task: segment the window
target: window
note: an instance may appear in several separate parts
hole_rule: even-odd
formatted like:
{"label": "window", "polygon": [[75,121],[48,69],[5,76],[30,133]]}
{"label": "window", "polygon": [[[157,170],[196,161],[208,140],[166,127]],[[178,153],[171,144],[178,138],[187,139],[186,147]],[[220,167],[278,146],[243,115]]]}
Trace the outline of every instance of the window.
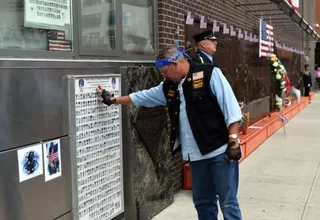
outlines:
{"label": "window", "polygon": [[153,0],[122,0],[122,11],[123,49],[125,54],[130,55],[155,55],[155,44],[154,23]]}
{"label": "window", "polygon": [[82,4],[81,5],[81,43],[83,49],[108,50],[116,50],[116,42],[115,44],[116,34],[115,14],[116,8],[116,0],[81,0]]}
{"label": "window", "polygon": [[18,1],[8,0],[0,0],[1,5],[0,10],[0,49],[40,50],[61,51],[68,52],[72,51],[72,37],[71,0],[22,0]]}

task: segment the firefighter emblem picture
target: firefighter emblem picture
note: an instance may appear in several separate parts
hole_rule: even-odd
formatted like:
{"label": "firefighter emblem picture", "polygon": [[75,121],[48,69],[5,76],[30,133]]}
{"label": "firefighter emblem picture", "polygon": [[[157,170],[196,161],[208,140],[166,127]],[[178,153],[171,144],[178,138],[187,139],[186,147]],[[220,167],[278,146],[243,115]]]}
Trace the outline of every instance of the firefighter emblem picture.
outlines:
{"label": "firefighter emblem picture", "polygon": [[42,149],[41,144],[37,144],[39,145],[36,145],[21,149],[17,151],[19,170],[19,181],[22,182],[26,180],[30,179],[43,174],[42,153]]}

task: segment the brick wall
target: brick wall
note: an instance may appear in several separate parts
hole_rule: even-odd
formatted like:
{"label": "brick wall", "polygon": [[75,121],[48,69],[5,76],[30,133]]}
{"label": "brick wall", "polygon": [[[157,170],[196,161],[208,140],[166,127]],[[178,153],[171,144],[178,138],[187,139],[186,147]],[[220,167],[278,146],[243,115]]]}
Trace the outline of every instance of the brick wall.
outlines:
{"label": "brick wall", "polygon": [[173,189],[174,193],[179,192],[177,191],[181,190],[183,181],[183,163],[182,158],[181,151],[176,153],[172,160],[171,166],[172,168],[173,180],[172,178]]}
{"label": "brick wall", "polygon": [[[258,34],[259,30],[259,16],[253,16],[254,13],[246,13],[247,8],[237,7],[234,5],[241,1],[221,0],[158,0],[158,20],[159,48],[165,45],[172,45],[174,39],[180,40],[180,46],[185,47],[186,38],[190,38],[190,36],[186,36],[187,32],[185,22],[185,17],[188,11],[192,11],[198,16],[205,16],[211,20],[216,20],[223,23],[227,23],[254,33]],[[174,175],[173,183],[176,191],[182,188],[183,168],[180,154],[178,154],[172,161],[172,171]],[[294,38],[288,33],[277,29],[275,31],[276,39],[281,42],[290,45],[302,45],[302,42]],[[260,82],[256,82],[253,75],[251,83],[259,88]],[[257,3],[266,2],[266,0],[251,0],[250,3]],[[264,95],[258,98],[265,97],[265,94],[268,93],[268,83],[264,87],[266,88]],[[268,6],[261,6],[257,5],[252,7],[258,10],[262,7],[270,7]],[[229,75],[234,77],[235,68],[234,67]],[[260,70],[256,71],[253,66],[252,72],[264,72]],[[300,63],[299,66],[293,66],[292,68],[300,69]],[[250,91],[246,94],[254,94],[257,92]],[[176,34],[177,29],[179,29],[179,35]],[[233,42],[233,45],[237,45],[237,42]],[[238,66],[238,63],[233,65],[234,66]],[[281,12],[280,10],[275,12]]]}
{"label": "brick wall", "polygon": [[[194,12],[198,15],[205,16],[211,19],[217,20],[220,22],[225,22],[247,30],[253,32],[258,33],[259,25],[259,16],[253,16],[258,13],[246,12],[246,7],[235,7],[238,1],[224,0],[158,0],[158,8],[159,44],[160,48],[164,45],[172,44],[175,38],[181,40],[181,46],[184,46],[185,34],[184,30],[185,24],[185,16],[188,11]],[[294,45],[298,42],[288,33],[286,33],[280,30],[275,30],[275,35],[278,36],[277,40],[289,44]],[[269,6],[261,6],[257,5],[255,6],[251,6],[250,11],[253,8],[258,10],[262,7],[271,7]],[[249,2],[252,3],[267,2],[264,0],[254,0]],[[175,36],[175,32],[179,27],[180,31],[178,38]],[[282,11],[279,10],[278,13]]]}

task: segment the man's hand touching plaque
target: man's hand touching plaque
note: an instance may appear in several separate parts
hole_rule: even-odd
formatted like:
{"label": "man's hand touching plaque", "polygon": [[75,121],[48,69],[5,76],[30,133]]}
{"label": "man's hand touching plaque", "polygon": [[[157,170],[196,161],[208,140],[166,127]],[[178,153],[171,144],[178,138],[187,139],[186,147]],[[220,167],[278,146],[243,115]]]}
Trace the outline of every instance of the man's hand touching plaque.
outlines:
{"label": "man's hand touching plaque", "polygon": [[111,93],[107,91],[100,86],[102,85],[98,85],[97,91],[100,96],[101,94],[101,98],[98,98],[98,101],[103,103],[109,106],[116,103],[116,100],[113,95],[109,94]]}

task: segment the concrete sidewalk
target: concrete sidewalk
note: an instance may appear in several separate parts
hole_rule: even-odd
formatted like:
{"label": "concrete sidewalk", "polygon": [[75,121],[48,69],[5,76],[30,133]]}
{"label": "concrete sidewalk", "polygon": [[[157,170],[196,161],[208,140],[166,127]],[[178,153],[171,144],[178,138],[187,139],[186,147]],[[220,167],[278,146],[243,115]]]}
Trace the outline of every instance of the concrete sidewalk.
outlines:
{"label": "concrete sidewalk", "polygon": [[[320,159],[320,94],[318,93],[312,103],[285,125],[287,135],[286,139],[282,128],[265,142],[254,152],[240,164],[240,178],[239,199],[244,220],[320,220],[320,177],[319,173]],[[197,216],[192,201],[192,196],[190,191],[182,191],[176,195],[174,203],[162,212],[152,219],[154,220],[196,220]],[[219,219],[223,219],[220,212]]]}

